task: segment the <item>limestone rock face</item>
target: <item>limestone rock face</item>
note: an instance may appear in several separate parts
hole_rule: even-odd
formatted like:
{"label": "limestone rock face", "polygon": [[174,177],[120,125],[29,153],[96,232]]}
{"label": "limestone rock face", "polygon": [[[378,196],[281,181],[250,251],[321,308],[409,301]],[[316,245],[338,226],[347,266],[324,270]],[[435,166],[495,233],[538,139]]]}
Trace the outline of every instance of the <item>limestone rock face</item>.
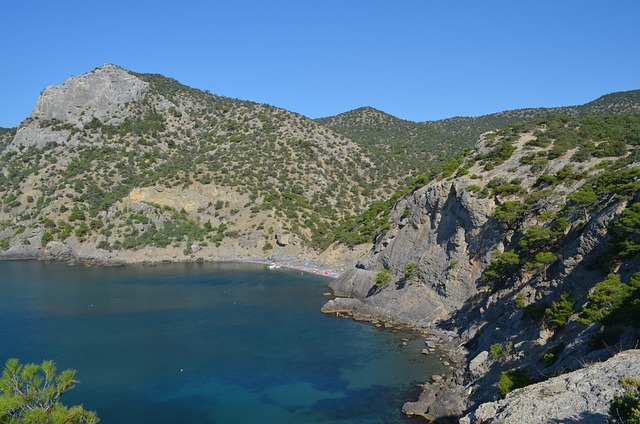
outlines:
{"label": "limestone rock face", "polygon": [[30,118],[53,119],[77,125],[86,124],[95,117],[105,124],[117,124],[122,122],[124,118],[119,113],[127,103],[138,101],[144,97],[149,85],[123,69],[113,65],[107,64],[86,74],[66,80],[61,86],[53,85],[44,90],[37,100],[36,105]]}
{"label": "limestone rock face", "polygon": [[640,350],[629,350],[618,354],[605,362],[597,364],[532,385],[510,393],[505,399],[480,405],[477,409],[461,419],[461,423],[468,424],[478,422],[489,424],[502,422],[530,424],[560,422],[578,422],[587,424],[606,423],[609,406],[614,394],[623,392],[620,381],[624,377],[640,378]]}
{"label": "limestone rock face", "polygon": [[[476,283],[487,260],[482,254],[497,249],[502,239],[502,234],[490,216],[495,207],[495,201],[471,196],[465,189],[472,182],[464,177],[452,181],[446,180],[435,182],[417,190],[413,194],[398,201],[390,215],[391,228],[359,262],[357,271],[374,275],[383,268],[391,269],[397,275],[402,275],[406,265],[417,264],[417,277],[424,283],[413,283],[402,281],[379,290],[370,290],[367,296],[354,296],[361,301],[352,304],[355,313],[380,309],[392,320],[409,320],[410,325],[425,326],[448,315],[476,293]],[[349,285],[355,274],[347,273],[331,285],[334,289]]]}
{"label": "limestone rock face", "polygon": [[[114,65],[106,64],[88,73],[67,79],[63,84],[49,86],[40,94],[30,118],[20,125],[10,147],[29,146],[43,147],[50,142],[75,146],[79,141],[70,128],[81,129],[95,118],[103,124],[117,125],[121,123],[129,116],[126,112],[127,105],[143,99],[149,91],[149,85],[125,70]],[[59,122],[61,126],[52,123],[52,119]]]}
{"label": "limestone rock face", "polygon": [[55,259],[62,259],[67,258],[73,256],[73,250],[69,246],[62,242],[58,241],[52,241],[47,244],[46,249],[46,256]]}

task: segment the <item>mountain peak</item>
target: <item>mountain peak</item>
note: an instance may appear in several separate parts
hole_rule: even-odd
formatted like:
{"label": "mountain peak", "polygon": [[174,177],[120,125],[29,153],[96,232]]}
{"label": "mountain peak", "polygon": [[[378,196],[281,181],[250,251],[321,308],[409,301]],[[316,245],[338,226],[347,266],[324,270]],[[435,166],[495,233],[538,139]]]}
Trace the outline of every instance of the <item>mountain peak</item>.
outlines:
{"label": "mountain peak", "polygon": [[94,117],[105,123],[120,123],[123,119],[118,113],[127,103],[137,101],[143,98],[149,89],[147,84],[124,69],[115,65],[107,63],[85,74],[75,77],[70,77],[62,85],[53,85],[46,88],[39,97],[31,117],[50,120],[54,119],[75,125],[89,123]]}

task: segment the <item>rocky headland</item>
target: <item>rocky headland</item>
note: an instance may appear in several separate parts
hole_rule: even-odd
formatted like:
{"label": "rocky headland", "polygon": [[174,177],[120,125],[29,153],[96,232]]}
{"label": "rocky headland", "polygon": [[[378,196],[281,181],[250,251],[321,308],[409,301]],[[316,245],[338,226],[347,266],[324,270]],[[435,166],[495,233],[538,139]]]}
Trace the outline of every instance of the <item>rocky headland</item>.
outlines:
{"label": "rocky headland", "polygon": [[[389,216],[389,228],[379,236],[373,248],[359,260],[355,267],[329,284],[337,298],[328,301],[321,310],[346,315],[362,320],[382,320],[408,326],[436,336],[458,365],[455,371],[426,384],[419,400],[405,404],[404,413],[441,422],[455,421],[466,413],[483,423],[491,413],[473,413],[478,405],[501,397],[496,387],[507,371],[522,370],[532,382],[582,368],[586,364],[608,358],[613,352],[635,347],[639,341],[633,322],[585,320],[583,310],[596,300],[591,296],[610,271],[626,282],[640,270],[636,255],[620,254],[617,235],[623,231],[619,222],[630,216],[628,209],[638,200],[638,163],[621,151],[620,167],[610,171],[604,165],[611,157],[576,161],[577,147],[558,156],[548,154],[551,143],[539,143],[547,131],[546,126],[484,134],[471,154],[458,165],[455,177],[441,177],[397,200]],[[575,414],[606,415],[605,401],[594,404],[588,400]],[[605,367],[576,373],[590,377],[596,387]],[[627,180],[624,195],[617,194],[609,179]],[[554,417],[554,409],[521,422],[552,422],[537,416]],[[572,308],[560,319],[554,318],[561,305]],[[530,413],[520,410],[504,422],[520,422],[513,416]],[[607,339],[601,335],[609,330],[615,335]],[[632,243],[636,236],[626,231]]]}

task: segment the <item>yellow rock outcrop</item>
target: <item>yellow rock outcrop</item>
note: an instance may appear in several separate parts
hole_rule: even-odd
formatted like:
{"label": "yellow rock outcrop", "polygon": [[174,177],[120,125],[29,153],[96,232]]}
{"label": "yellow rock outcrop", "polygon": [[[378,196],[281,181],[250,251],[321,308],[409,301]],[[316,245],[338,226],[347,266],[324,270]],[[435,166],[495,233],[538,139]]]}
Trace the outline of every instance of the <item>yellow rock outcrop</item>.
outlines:
{"label": "yellow rock outcrop", "polygon": [[150,203],[157,204],[161,206],[168,206],[177,210],[184,209],[191,214],[201,208],[206,208],[212,204],[218,195],[218,191],[215,185],[211,184],[205,185],[198,183],[194,183],[187,188],[179,187],[173,187],[167,188],[163,186],[157,186],[140,188],[136,188],[131,191],[129,195],[129,201],[139,203]]}

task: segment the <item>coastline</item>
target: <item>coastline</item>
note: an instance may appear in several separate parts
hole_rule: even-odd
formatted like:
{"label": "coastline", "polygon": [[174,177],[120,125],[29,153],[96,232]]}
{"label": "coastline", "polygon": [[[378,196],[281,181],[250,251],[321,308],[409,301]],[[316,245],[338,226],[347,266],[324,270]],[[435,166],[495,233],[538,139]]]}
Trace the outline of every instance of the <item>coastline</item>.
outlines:
{"label": "coastline", "polygon": [[[297,271],[324,277],[331,279],[337,279],[345,272],[344,268],[338,265],[301,259],[282,259],[271,261],[271,260],[252,257],[243,257],[233,258],[226,257],[222,258],[214,258],[190,260],[181,260],[177,261],[165,260],[152,261],[132,262],[117,264],[120,266],[140,265],[147,266],[156,266],[161,264],[178,263],[240,263],[244,263],[268,266],[275,266],[274,272],[278,269],[283,269]],[[95,265],[104,265],[108,266],[111,264],[105,264],[99,263]]]}
{"label": "coastline", "polygon": [[274,260],[251,258],[230,258],[228,259],[224,259],[205,262],[231,262],[250,263],[264,265],[268,266],[275,265],[275,270],[279,269],[279,268],[291,270],[322,276],[331,279],[335,279],[341,276],[345,271],[344,267],[334,264],[321,263],[303,259],[284,259]]}
{"label": "coastline", "polygon": [[[466,353],[455,337],[432,326],[425,326],[415,322],[394,319],[383,314],[362,314],[346,312],[320,311],[325,314],[335,314],[340,317],[371,325],[384,331],[413,333],[424,341],[425,345],[420,353],[424,355],[437,355],[439,361],[447,367],[445,372],[424,377],[420,383],[421,393],[418,399],[408,400],[398,407],[406,417],[421,417],[431,421],[436,416],[444,416],[454,411],[460,414],[463,408],[461,406],[465,384],[464,371],[466,367]],[[290,270],[320,276],[334,281],[350,269],[347,265],[302,258],[280,258],[272,260],[255,256],[231,257],[193,257],[180,259],[160,258],[152,260],[126,260],[121,257],[103,256],[84,257],[76,253],[58,256],[46,255],[7,255],[0,254],[0,260],[34,260],[66,263],[70,266],[144,266],[159,266],[164,264],[189,263],[245,263],[265,266],[276,265],[275,273],[279,269]],[[331,298],[343,298],[329,285]],[[446,405],[457,405],[449,408],[437,400],[447,399]]]}
{"label": "coastline", "polygon": [[66,251],[62,254],[46,254],[40,249],[33,250],[21,249],[16,251],[8,250],[0,253],[0,260],[32,260],[66,262],[72,265],[79,263],[96,266],[129,266],[133,265],[152,266],[173,263],[202,263],[227,262],[250,263],[268,266],[273,265],[276,269],[280,268],[298,271],[334,279],[338,278],[348,269],[349,265],[320,260],[316,258],[295,257],[279,258],[265,258],[257,256],[217,256],[177,258],[160,254],[156,259],[124,258],[121,253],[102,255],[83,255],[78,252],[70,250]]}

